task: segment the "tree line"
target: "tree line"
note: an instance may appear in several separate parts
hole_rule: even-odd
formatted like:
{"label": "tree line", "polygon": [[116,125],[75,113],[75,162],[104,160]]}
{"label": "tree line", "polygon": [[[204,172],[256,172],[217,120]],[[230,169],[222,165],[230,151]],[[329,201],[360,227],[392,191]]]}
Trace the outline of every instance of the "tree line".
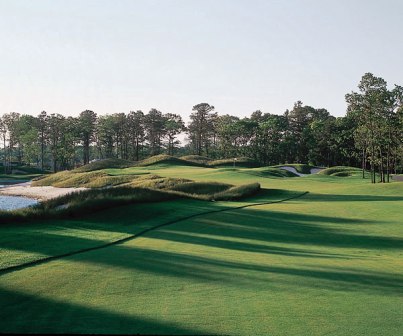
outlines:
{"label": "tree line", "polygon": [[[117,158],[137,161],[150,156],[163,153],[174,155],[196,154],[216,158],[249,157],[263,165],[272,165],[284,163],[309,163],[320,166],[349,165],[370,169],[373,183],[377,172],[382,182],[388,182],[390,173],[402,167],[403,116],[403,89],[399,85],[388,91],[386,81],[367,72],[358,85],[359,91],[346,94],[347,112],[344,117],[334,117],[325,109],[308,106],[299,101],[289,110],[280,115],[256,111],[243,118],[231,115],[219,115],[209,103],[201,103],[194,106],[187,126],[180,115],[151,109],[147,114],[140,110],[99,116],[93,111],[85,110],[77,117],[66,117],[60,114],[49,114],[43,110],[37,117],[14,112],[5,114],[0,118],[3,164],[5,172],[9,172],[13,163],[32,165],[55,171],[69,169],[89,162],[94,159]],[[184,146],[178,139],[179,134],[186,134],[188,140]]]}

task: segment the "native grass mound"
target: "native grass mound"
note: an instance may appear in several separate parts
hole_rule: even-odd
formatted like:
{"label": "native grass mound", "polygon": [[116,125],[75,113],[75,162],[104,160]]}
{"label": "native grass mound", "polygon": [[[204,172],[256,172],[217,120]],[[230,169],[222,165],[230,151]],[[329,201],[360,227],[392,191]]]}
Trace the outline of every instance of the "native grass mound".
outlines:
{"label": "native grass mound", "polygon": [[323,170],[318,173],[319,174],[323,175],[339,177],[343,177],[356,176],[361,174],[362,173],[362,169],[354,167],[344,166],[333,166],[335,167],[330,167]]}

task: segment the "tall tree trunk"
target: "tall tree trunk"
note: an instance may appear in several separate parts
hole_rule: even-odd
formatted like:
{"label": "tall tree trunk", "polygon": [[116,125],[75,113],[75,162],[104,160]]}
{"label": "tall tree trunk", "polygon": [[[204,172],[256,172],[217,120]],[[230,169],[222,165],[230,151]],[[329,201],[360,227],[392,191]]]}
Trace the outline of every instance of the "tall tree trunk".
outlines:
{"label": "tall tree trunk", "polygon": [[4,160],[3,162],[4,174],[7,174],[7,152],[6,141],[6,137],[4,133],[3,135],[3,150]]}
{"label": "tall tree trunk", "polygon": [[139,141],[137,137],[136,142],[136,161],[139,161]]}
{"label": "tall tree trunk", "polygon": [[362,154],[362,178],[365,179],[365,175],[366,163],[366,153],[365,149],[363,149]]}
{"label": "tall tree trunk", "polygon": [[87,136],[84,138],[83,149],[83,164],[85,165],[89,163],[89,139]]}
{"label": "tall tree trunk", "polygon": [[371,179],[372,183],[376,183],[375,170],[374,160],[375,156],[375,150],[374,145],[372,145],[371,162]]}
{"label": "tall tree trunk", "polygon": [[381,175],[380,178],[380,182],[385,183],[385,169],[383,163],[383,155],[382,150],[383,149],[379,148],[379,157],[380,161],[379,168],[379,174]]}
{"label": "tall tree trunk", "polygon": [[44,138],[44,134],[42,130],[41,135],[41,162],[40,160],[41,170],[45,169],[44,168],[44,153],[45,149]]}
{"label": "tall tree trunk", "polygon": [[[386,158],[386,167],[387,179],[387,183],[391,182],[390,181],[390,142],[388,142]],[[390,139],[390,132],[389,134],[389,141]]]}

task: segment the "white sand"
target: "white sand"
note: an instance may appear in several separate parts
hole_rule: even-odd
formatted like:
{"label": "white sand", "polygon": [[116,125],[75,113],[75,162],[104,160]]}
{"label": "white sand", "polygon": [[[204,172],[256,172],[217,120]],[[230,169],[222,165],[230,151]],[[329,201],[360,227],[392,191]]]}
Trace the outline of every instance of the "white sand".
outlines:
{"label": "white sand", "polygon": [[5,187],[0,189],[0,194],[4,195],[15,196],[23,196],[40,200],[46,200],[54,198],[71,193],[88,189],[86,188],[59,188],[50,186],[34,187],[30,185],[30,182],[26,183],[23,183]]}
{"label": "white sand", "polygon": [[323,170],[325,168],[312,168],[310,172],[312,173],[310,174],[316,174]]}

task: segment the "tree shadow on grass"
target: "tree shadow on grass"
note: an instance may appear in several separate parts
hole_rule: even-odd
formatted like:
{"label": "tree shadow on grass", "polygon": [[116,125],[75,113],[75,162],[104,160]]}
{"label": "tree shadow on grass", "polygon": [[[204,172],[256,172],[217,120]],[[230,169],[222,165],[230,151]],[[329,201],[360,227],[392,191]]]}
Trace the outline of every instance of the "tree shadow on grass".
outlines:
{"label": "tree shadow on grass", "polygon": [[[202,245],[231,250],[264,253],[274,255],[316,258],[352,258],[353,256],[339,253],[309,250],[308,245],[341,247],[392,248],[398,248],[402,246],[403,239],[348,234],[342,231],[333,229],[328,225],[341,222],[349,224],[360,224],[361,220],[297,214],[292,213],[255,210],[247,208],[205,215],[185,220],[181,219],[173,225],[169,225],[147,232],[147,236],[153,238],[197,245]],[[138,234],[159,224],[151,220],[148,224],[144,223],[130,226],[98,224],[98,229],[104,230],[103,240],[99,237],[92,238],[88,233],[86,237],[82,237],[64,234],[64,228],[56,227],[47,228],[47,232],[28,228],[21,232],[21,237],[10,239],[0,239],[0,248],[10,251],[24,251],[35,255],[27,258],[24,263],[44,258],[38,254],[49,256],[54,256],[67,254],[86,249],[100,247],[110,244],[111,239],[106,236],[106,232],[118,233],[116,239],[128,237],[133,234]],[[16,253],[15,261],[9,261],[6,267],[17,265],[24,259]],[[91,224],[79,222],[74,228],[86,229],[91,228]],[[303,244],[308,248],[298,248],[294,246],[277,246],[283,244]],[[221,206],[215,206],[215,210],[220,210]],[[13,254],[9,254],[8,258],[13,258]]]}
{"label": "tree shadow on grass", "polygon": [[[146,233],[145,237],[166,242],[160,250],[139,247],[134,241],[67,257],[65,263],[53,265],[77,273],[77,278],[85,280],[87,268],[84,264],[99,265],[110,276],[109,280],[113,283],[120,280],[114,276],[120,269],[132,271],[133,282],[147,279],[164,287],[167,277],[196,284],[211,283],[222,289],[228,286],[256,291],[299,291],[303,288],[350,292],[361,292],[392,297],[403,294],[403,275],[370,271],[361,271],[343,268],[335,261],[335,267],[310,266],[305,264],[281,266],[270,264],[277,256],[313,258],[352,258],[348,255],[328,252],[328,248],[402,249],[403,238],[369,236],[347,231],[341,223],[353,225],[364,223],[359,220],[250,209],[240,209],[190,219]],[[38,295],[30,295],[0,290],[0,332],[40,332],[103,333],[200,334],[199,331],[128,315],[79,306],[71,303],[51,301]],[[184,252],[179,253],[170,250],[170,241],[207,248],[203,250],[190,248],[191,254]],[[253,253],[267,254],[267,259],[261,257],[256,261],[250,254],[240,261],[230,254],[237,251]],[[94,240],[66,236],[65,244],[91,244]],[[46,265],[41,265],[34,269],[34,273],[42,272],[44,281],[50,276],[46,271]],[[44,251],[43,244],[31,244],[26,250],[38,252]],[[24,278],[31,274],[22,269],[19,277]],[[307,249],[295,248],[291,244],[306,245]],[[309,246],[321,247],[322,250],[310,250]],[[216,248],[223,249],[224,255],[217,254]],[[117,305],[122,294],[115,294]],[[49,234],[49,244],[54,238],[54,234]],[[98,284],[94,282],[89,288],[97,288]],[[135,291],[126,295],[137,296]],[[150,297],[159,293],[150,292]],[[175,280],[170,286],[176,285]]]}
{"label": "tree shadow on grass", "polygon": [[385,196],[375,195],[345,194],[327,194],[313,193],[309,193],[309,197],[308,197],[307,201],[322,202],[392,202],[403,201],[403,196]]}
{"label": "tree shadow on grass", "polygon": [[[360,234],[335,224],[346,224],[350,225],[368,224],[368,220],[323,216],[264,210],[256,208],[230,209],[224,212],[217,212],[179,221],[146,233],[147,237],[168,241],[219,248],[229,250],[262,253],[275,255],[311,258],[356,258],[357,255],[325,250],[323,248],[338,248],[399,250],[403,249],[403,239],[396,237],[379,236]],[[4,239],[0,241],[0,247],[12,251],[22,251],[38,253],[50,256],[60,255],[89,248],[101,247],[110,243],[86,237],[65,236],[57,230],[49,232],[31,231],[27,230],[24,234],[24,239],[17,241]],[[148,225],[142,223],[138,225],[124,226],[100,225],[101,230],[122,233],[127,237],[131,234],[140,233],[145,229],[149,229],[160,223],[151,221]],[[306,246],[306,248],[291,246],[296,244]],[[218,205],[214,209],[219,210],[222,208]],[[88,223],[78,224],[87,227]],[[41,258],[35,255],[34,259]],[[318,252],[318,247],[323,249]]]}
{"label": "tree shadow on grass", "polygon": [[[403,294],[403,274],[391,274],[379,272],[361,271],[335,267],[331,268],[316,267],[306,267],[274,266],[263,263],[250,262],[250,260],[244,262],[219,258],[209,257],[172,252],[166,249],[162,251],[151,249],[121,245],[117,245],[108,250],[100,250],[71,257],[71,261],[110,266],[127,269],[132,269],[136,272],[143,272],[164,277],[172,277],[180,279],[187,279],[201,283],[212,282],[244,288],[260,290],[280,288],[286,283],[296,287],[322,288],[332,290],[355,291],[365,291],[385,295],[392,295]],[[283,276],[278,279],[277,275]]]}
{"label": "tree shadow on grass", "polygon": [[157,335],[167,334],[168,335],[202,335],[206,333],[196,329],[192,329],[169,323],[137,316],[112,311],[113,307],[109,310],[105,310],[57,300],[53,300],[36,295],[16,292],[2,288],[0,291],[1,305],[0,314],[0,333],[13,333],[58,334],[62,333],[81,334],[134,334]]}
{"label": "tree shadow on grass", "polygon": [[[347,218],[318,216],[287,212],[267,211],[261,211],[253,209],[240,209],[214,215],[208,215],[193,219],[191,225],[176,224],[148,233],[149,237],[180,242],[254,252],[264,252],[266,243],[295,244],[311,246],[345,248],[388,249],[399,250],[403,249],[403,239],[399,237],[378,236],[362,234],[347,230],[344,226],[335,226],[334,224],[354,225],[367,223],[371,221]],[[270,247],[267,247],[268,253],[270,253]],[[377,221],[372,221],[373,225]]]}
{"label": "tree shadow on grass", "polygon": [[[209,248],[221,249],[226,252],[238,251],[288,257],[350,259],[358,255],[343,253],[343,250],[332,251],[331,248],[365,249],[372,250],[403,250],[403,238],[366,235],[350,231],[340,224],[346,224],[350,227],[371,222],[355,219],[275,211],[260,208],[244,208],[209,214],[185,220],[147,232],[144,236],[160,241],[181,243]],[[390,295],[400,289],[396,282],[397,277],[401,281],[401,277],[386,274],[368,273],[363,274],[353,271],[293,268],[289,267],[278,267],[254,264],[249,266],[239,262],[218,260],[214,258],[190,256],[171,252],[167,249],[163,251],[136,248],[136,241],[126,244],[118,245],[70,256],[68,260],[101,264],[174,277],[233,283],[239,286],[264,286],[270,275],[275,274],[287,276],[289,280],[298,279],[300,286],[317,286],[315,279],[321,280],[319,285],[324,288],[348,290],[369,290]],[[58,232],[43,235],[41,244],[32,243],[37,237],[37,233],[25,237],[30,244],[14,246],[12,242],[2,241],[0,247],[38,253],[49,254],[49,244],[55,243]],[[59,242],[69,248],[94,246],[97,242],[91,239],[64,235]],[[103,225],[103,229],[113,232],[134,232],[132,227]],[[218,210],[224,209],[218,204],[213,207]],[[294,247],[295,243],[307,248]],[[237,276],[241,271],[243,276]],[[378,223],[372,220],[371,224]]]}

